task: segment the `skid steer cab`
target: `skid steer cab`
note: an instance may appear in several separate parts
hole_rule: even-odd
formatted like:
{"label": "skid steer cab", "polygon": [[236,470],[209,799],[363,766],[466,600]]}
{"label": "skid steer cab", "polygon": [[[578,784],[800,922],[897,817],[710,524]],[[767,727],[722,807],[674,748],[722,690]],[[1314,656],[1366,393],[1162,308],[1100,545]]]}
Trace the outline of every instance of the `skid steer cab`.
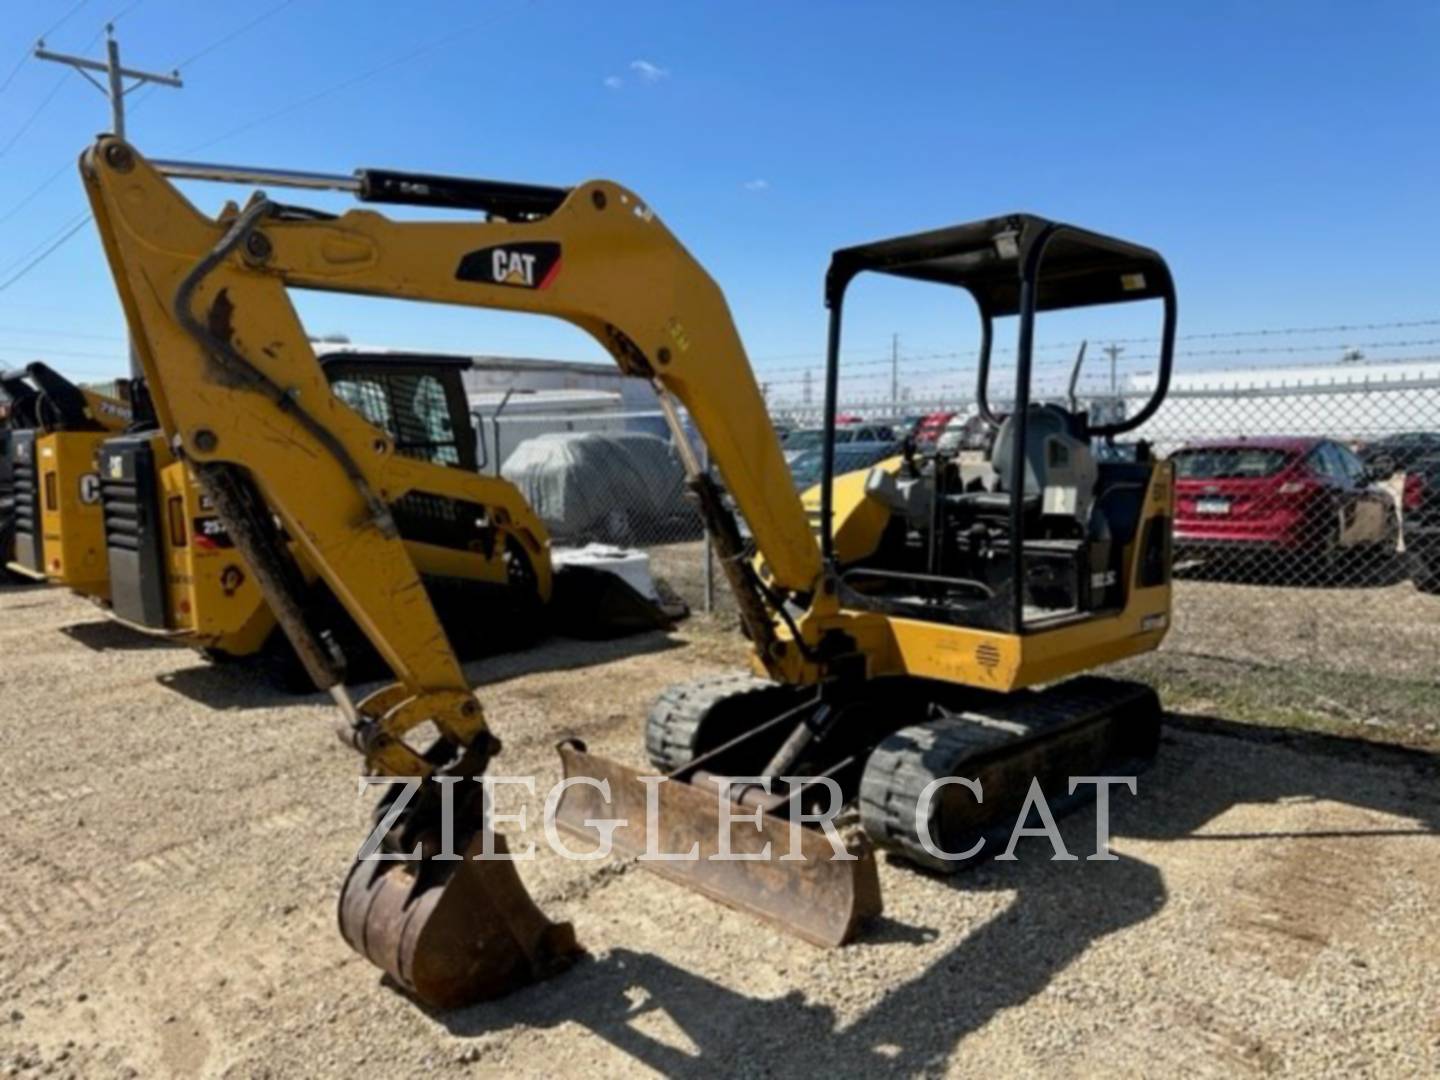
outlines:
{"label": "skid steer cab", "polygon": [[[503,480],[478,475],[477,444],[461,376],[471,363],[465,358],[393,352],[341,351],[319,357],[335,401],[356,412],[393,442],[396,452],[432,467],[425,472],[427,482],[394,498],[390,510],[451,640],[473,656],[502,644],[513,648],[535,638],[552,591],[549,536],[515,489]],[[217,661],[253,660],[278,688],[307,693],[315,688],[279,626],[255,576],[216,509],[184,462],[176,460],[160,430],[113,437],[100,445],[100,501],[103,509],[112,616],[140,630],[171,636]],[[351,678],[383,677],[384,669],[362,633],[324,584],[303,552],[290,543],[309,609],[345,656]]]}
{"label": "skid steer cab", "polygon": [[10,482],[13,492],[13,552],[6,568],[21,576],[58,585],[102,602],[109,598],[98,476],[95,466],[96,451],[106,438],[133,423],[132,383],[119,381],[119,396],[107,396],[77,385],[39,361],[27,365],[24,381],[12,375],[12,386],[27,381],[34,392],[22,396],[25,425],[9,435]]}

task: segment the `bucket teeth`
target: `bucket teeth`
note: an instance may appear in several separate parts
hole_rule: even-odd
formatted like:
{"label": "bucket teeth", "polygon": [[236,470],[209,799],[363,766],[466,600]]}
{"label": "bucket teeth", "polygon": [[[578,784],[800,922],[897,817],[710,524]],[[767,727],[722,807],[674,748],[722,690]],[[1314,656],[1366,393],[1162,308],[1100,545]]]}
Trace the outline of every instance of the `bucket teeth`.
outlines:
{"label": "bucket teeth", "polygon": [[[477,834],[461,861],[355,862],[340,894],[339,927],[348,944],[421,1002],[435,1008],[449,1008],[495,998],[565,970],[580,952],[571,924],[550,922],[527,893],[511,860],[490,858],[477,862],[483,839]],[[497,856],[506,852],[503,836],[493,837]]]}
{"label": "bucket teeth", "polygon": [[[608,788],[609,800],[596,784],[568,785],[555,813],[556,824],[571,835],[594,842],[600,833],[590,822],[624,820],[611,833],[612,849],[616,855],[637,858],[639,865],[735,909],[764,919],[814,944],[826,947],[840,946],[854,938],[866,920],[880,913],[882,903],[874,854],[863,837],[852,839],[838,852],[825,833],[764,813],[757,828],[754,807],[730,804],[729,852],[753,857],[745,860],[718,859],[722,826],[718,793],[679,781],[645,785],[636,771],[586,752],[581,744],[570,742],[559,747],[565,778],[587,777]],[[695,859],[646,859],[646,853],[683,854],[695,846]],[[768,857],[754,859],[769,845]],[[655,802],[653,818],[646,799]]]}

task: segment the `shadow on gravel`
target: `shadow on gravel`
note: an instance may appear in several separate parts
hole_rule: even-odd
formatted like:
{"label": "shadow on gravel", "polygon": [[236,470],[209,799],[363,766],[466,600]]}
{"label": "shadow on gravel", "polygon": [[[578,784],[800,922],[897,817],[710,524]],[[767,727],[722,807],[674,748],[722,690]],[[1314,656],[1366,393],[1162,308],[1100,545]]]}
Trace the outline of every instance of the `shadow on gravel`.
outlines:
{"label": "shadow on gravel", "polygon": [[465,671],[473,686],[480,687],[531,675],[572,670],[616,661],[635,656],[660,653],[683,647],[684,641],[663,630],[654,630],[617,638],[601,640],[586,640],[556,636],[541,642],[538,646],[521,651],[500,654],[465,663]]}
{"label": "shadow on gravel", "polygon": [[[569,670],[677,648],[683,643],[661,631],[655,631],[600,642],[554,637],[522,651],[504,652],[465,662],[464,671],[472,686],[479,688],[528,675]],[[157,681],[164,687],[211,708],[225,710],[268,708],[329,698],[320,692],[291,692],[275,684],[258,662],[247,660],[200,664],[158,676]],[[384,683],[372,665],[361,673],[363,677],[350,684],[353,696],[358,700]]]}
{"label": "shadow on gravel", "polygon": [[[578,1023],[648,1067],[670,1076],[760,1071],[775,1075],[908,1073],[944,1070],[960,1043],[1002,1011],[1028,1003],[1098,940],[1150,919],[1164,908],[1169,896],[1159,868],[1127,855],[1110,862],[1087,861],[1095,845],[1095,814],[1091,808],[1061,822],[1065,845],[1080,861],[1051,863],[1048,841],[1026,838],[1017,849],[1019,862],[983,864],[951,878],[935,877],[939,905],[965,904],[965,894],[1000,889],[1015,894],[1007,910],[957,941],[920,975],[895,986],[858,1018],[846,1024],[832,1006],[794,991],[775,998],[755,998],[673,965],[660,955],[634,952],[619,943],[565,975],[500,1001],[435,1017],[461,1038],[523,1025],[542,1028]],[[1345,836],[1436,835],[1440,827],[1440,801],[1430,796],[1440,772],[1440,756],[1340,738],[1283,732],[1200,716],[1170,716],[1158,764],[1139,778],[1141,799],[1112,798],[1112,831],[1115,837],[1214,843],[1218,860],[1235,834],[1195,833],[1233,805],[1299,799],[1332,800],[1413,819],[1419,807],[1426,815],[1415,829],[1349,833]],[[936,932],[884,919],[852,949],[864,968],[884,967],[886,950],[930,946]],[[674,1025],[696,1051],[647,1033]],[[1307,839],[1331,833],[1272,834]],[[668,1024],[646,1020],[652,1013],[662,1013]],[[844,980],[845,963],[835,963],[837,978]]]}
{"label": "shadow on gravel", "polygon": [[131,651],[153,649],[168,649],[185,648],[182,644],[163,637],[144,633],[108,618],[92,622],[70,624],[59,628],[60,632],[78,643],[96,652],[118,650]]}
{"label": "shadow on gravel", "polygon": [[162,686],[209,708],[220,710],[241,710],[267,708],[329,700],[329,696],[317,691],[295,692],[284,689],[272,682],[258,663],[238,660],[223,662],[198,662],[194,666],[158,675],[155,680]]}

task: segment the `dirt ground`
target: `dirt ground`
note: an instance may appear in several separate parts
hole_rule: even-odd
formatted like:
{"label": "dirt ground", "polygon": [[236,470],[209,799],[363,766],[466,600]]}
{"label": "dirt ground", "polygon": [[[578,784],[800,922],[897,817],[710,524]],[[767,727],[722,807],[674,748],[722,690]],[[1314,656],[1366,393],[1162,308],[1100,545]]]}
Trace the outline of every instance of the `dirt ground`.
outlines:
{"label": "dirt ground", "polygon": [[[1430,753],[1285,730],[1184,707],[1169,719],[1159,762],[1113,810],[1115,862],[1051,862],[1045,841],[1023,841],[1019,859],[946,880],[882,864],[886,914],[858,945],[832,952],[807,946],[631,867],[568,862],[546,852],[520,870],[548,914],[573,920],[591,955],[568,974],[498,1002],[442,1015],[416,1008],[345,947],[334,927],[335,892],[367,822],[353,755],[331,736],[332,708],[324,698],[284,699],[243,675],[115,627],[83,602],[55,592],[0,586],[0,805],[9,812],[0,840],[0,1073],[28,1076],[402,1076],[423,1068],[518,1075],[951,1073],[957,1075],[1435,1075],[1440,1072],[1440,772]],[[470,665],[504,749],[504,771],[558,778],[553,742],[576,732],[596,751],[640,764],[641,716],[662,686],[736,665],[738,646],[728,628],[697,618],[680,633],[600,645],[566,641]],[[1095,813],[1083,810],[1062,823],[1067,847],[1082,856],[1093,852]],[[1415,723],[1436,717],[1434,695],[1414,699]]]}

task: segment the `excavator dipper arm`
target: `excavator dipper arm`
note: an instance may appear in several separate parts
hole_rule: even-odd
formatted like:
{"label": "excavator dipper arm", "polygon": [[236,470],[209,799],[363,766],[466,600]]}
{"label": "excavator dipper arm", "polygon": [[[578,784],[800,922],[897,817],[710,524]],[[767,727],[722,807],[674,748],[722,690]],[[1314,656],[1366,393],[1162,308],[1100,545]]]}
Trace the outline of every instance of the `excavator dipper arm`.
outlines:
{"label": "excavator dipper arm", "polygon": [[[414,486],[418,464],[397,453],[391,440],[333,397],[286,290],[295,287],[539,313],[565,319],[593,335],[626,373],[651,379],[676,429],[693,486],[716,534],[750,634],[764,663],[777,663],[787,646],[775,638],[776,591],[809,600],[821,589],[822,561],[799,500],[789,496],[790,476],[725,301],[718,287],[642,201],[617,184],[598,180],[565,190],[363,173],[362,199],[495,209],[505,217],[460,222],[394,221],[366,209],[332,216],[286,207],[259,196],[212,219],[191,206],[160,169],[121,140],[107,135],[82,156],[81,172],[162,427],[209,494],[318,685],[328,686],[347,717],[343,733],[375,774],[477,778],[497,747],[387,509]],[[349,942],[427,1002],[448,1004],[498,993],[561,967],[575,946],[568,927],[549,923],[529,899],[510,863],[426,860],[416,863],[356,864],[341,900],[341,926]],[[325,645],[308,626],[272,513],[391,666],[397,682],[351,703]],[[771,575],[763,588],[742,555],[734,522],[679,430],[673,398],[686,406],[746,521]],[[435,849],[439,800],[428,783],[419,805],[386,838],[393,850]],[[427,750],[410,745],[405,736],[431,720],[442,737]],[[481,799],[469,799],[467,845],[479,844]]]}

